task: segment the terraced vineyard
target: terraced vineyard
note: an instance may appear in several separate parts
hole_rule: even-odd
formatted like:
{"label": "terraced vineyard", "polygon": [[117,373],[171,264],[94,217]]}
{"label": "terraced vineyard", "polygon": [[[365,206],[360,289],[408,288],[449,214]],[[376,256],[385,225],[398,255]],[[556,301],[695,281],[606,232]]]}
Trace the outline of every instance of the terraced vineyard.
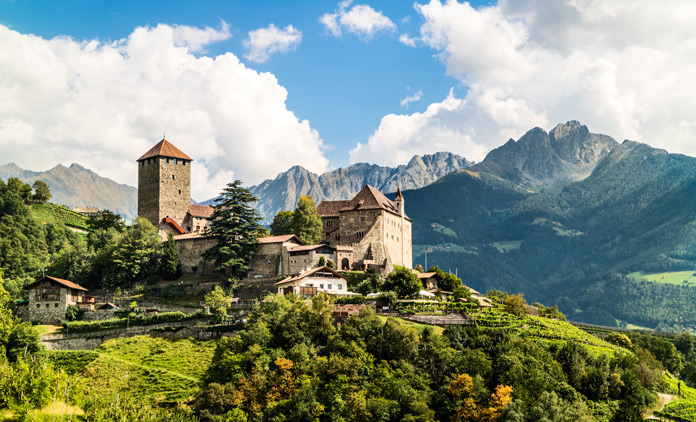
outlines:
{"label": "terraced vineyard", "polygon": [[88,230],[87,221],[87,217],[64,206],[51,203],[45,204],[36,204],[31,207],[33,216],[39,221],[45,223],[62,223],[67,226],[85,230]]}
{"label": "terraced vineyard", "polygon": [[[681,397],[676,398],[665,406],[663,410],[659,412],[655,410],[654,415],[659,417],[665,420],[682,422],[683,421],[696,421],[696,389],[691,388],[686,386],[684,382],[681,382]],[[679,391],[679,381],[666,373],[665,379],[672,394],[677,395]]]}
{"label": "terraced vineyard", "polygon": [[534,316],[516,316],[503,311],[501,307],[488,310],[474,312],[470,314],[478,328],[485,330],[494,330],[499,329],[517,332],[520,336],[530,338],[549,343],[556,343],[569,341],[581,344],[595,355],[621,353],[628,354],[632,353],[623,348],[609,343],[589,333],[564,321]]}

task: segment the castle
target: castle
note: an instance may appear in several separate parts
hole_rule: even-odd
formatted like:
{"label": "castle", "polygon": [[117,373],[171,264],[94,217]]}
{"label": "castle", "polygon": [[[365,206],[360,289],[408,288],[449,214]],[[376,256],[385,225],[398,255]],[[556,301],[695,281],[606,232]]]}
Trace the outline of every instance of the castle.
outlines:
{"label": "castle", "polygon": [[148,220],[156,227],[163,238],[167,237],[168,233],[175,235],[182,235],[188,233],[204,233],[212,218],[213,207],[191,204],[190,186],[191,182],[191,158],[165,139],[163,139],[138,159],[138,215]]}
{"label": "castle", "polygon": [[[321,202],[317,208],[322,220],[322,244],[306,245],[293,235],[268,237],[259,239],[259,247],[251,263],[250,278],[262,278],[299,273],[318,266],[323,257],[325,262],[332,261],[339,270],[363,270],[372,269],[385,275],[392,271],[395,265],[412,268],[411,220],[405,215],[404,197],[398,189],[393,202],[372,186],[366,185],[353,199]],[[212,266],[201,258],[201,254],[215,243],[215,239],[203,235],[212,220],[213,207],[192,204],[190,194],[191,168],[192,159],[165,139],[163,139],[138,159],[138,215],[154,224],[164,240],[170,232],[174,235],[184,271],[210,271]]]}

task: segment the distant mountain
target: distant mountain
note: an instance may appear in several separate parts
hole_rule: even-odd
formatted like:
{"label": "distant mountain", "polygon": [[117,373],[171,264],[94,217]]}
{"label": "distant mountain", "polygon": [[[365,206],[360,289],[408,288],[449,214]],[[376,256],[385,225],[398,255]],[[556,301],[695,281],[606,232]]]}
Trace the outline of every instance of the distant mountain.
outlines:
{"label": "distant mountain", "polygon": [[[319,175],[311,172],[300,166],[294,166],[271,181],[270,179],[250,188],[251,192],[260,199],[256,207],[265,219],[265,223],[270,223],[277,212],[294,209],[300,196],[311,195],[316,201],[348,199],[354,196],[365,184],[369,184],[384,192],[394,192],[398,189],[415,189],[428,185],[443,176],[459,169],[465,168],[473,164],[461,156],[445,152],[440,152],[433,155],[415,156],[405,165],[401,165],[395,168],[363,163],[356,164]],[[212,199],[202,203],[209,206],[213,201]]]}
{"label": "distant mountain", "polygon": [[502,146],[491,151],[482,162],[472,166],[470,170],[477,172],[486,172],[514,182],[531,186],[539,186],[555,184],[561,182],[582,180],[590,174],[601,159],[607,156],[618,144],[613,138],[605,135],[590,133],[587,127],[576,121],[558,125],[549,133],[538,127],[530,130],[517,141],[511,139]]}
{"label": "distant mountain", "polygon": [[[553,130],[546,143],[543,131],[536,129],[525,135],[536,139],[520,139],[517,144],[526,145],[519,154],[532,159],[525,161],[509,155],[510,166],[500,156],[492,153],[499,166],[488,173],[481,164],[453,173],[421,189],[404,192],[406,211],[414,222],[414,263],[423,264],[428,250],[428,265],[437,264],[445,270],[457,271],[464,282],[481,291],[495,288],[512,292],[525,292],[529,301],[537,300],[548,305],[558,304],[570,319],[613,326],[620,321],[654,327],[662,322],[662,327],[674,331],[696,328],[696,283],[688,280],[696,269],[696,158],[674,154],[629,140],[615,145],[602,135],[579,136],[572,142],[555,134]],[[593,168],[588,177],[569,183],[570,176],[582,178],[582,162]],[[641,273],[658,273],[654,282],[642,281]],[[550,172],[537,165],[543,156],[548,157]],[[686,272],[676,283],[665,273]],[[582,134],[585,130],[571,122],[576,132]],[[529,187],[533,183],[546,183],[543,188]],[[500,173],[500,167],[517,171]],[[575,165],[562,167],[558,163],[569,163]],[[553,179],[563,183],[550,184]]]}
{"label": "distant mountain", "polygon": [[102,177],[92,171],[74,163],[69,167],[58,165],[48,171],[38,172],[22,169],[13,163],[0,166],[0,179],[6,180],[12,177],[16,177],[27,183],[32,183],[37,180],[41,180],[48,184],[51,190],[52,196],[51,202],[71,207],[80,206],[88,206],[111,210],[127,219],[133,219],[137,214],[137,189],[124,184],[119,184],[110,179]]}

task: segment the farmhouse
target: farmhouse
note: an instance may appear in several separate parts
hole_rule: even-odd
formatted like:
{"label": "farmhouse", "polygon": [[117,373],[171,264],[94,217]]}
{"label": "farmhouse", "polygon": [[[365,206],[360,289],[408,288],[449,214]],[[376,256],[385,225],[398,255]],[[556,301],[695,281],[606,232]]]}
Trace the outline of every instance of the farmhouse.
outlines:
{"label": "farmhouse", "polygon": [[71,305],[75,305],[84,310],[89,311],[94,310],[94,306],[96,301],[95,297],[88,295],[88,290],[73,282],[49,276],[45,276],[37,281],[28,285],[29,295],[29,299],[25,309],[21,309],[23,319],[31,321],[40,321],[45,324],[60,324],[65,318],[67,308]]}
{"label": "farmhouse", "polygon": [[336,271],[325,266],[306,271],[302,271],[299,275],[289,277],[276,283],[278,294],[287,294],[292,293],[306,297],[316,296],[320,292],[341,296],[352,296],[358,294],[347,290],[348,281]]}

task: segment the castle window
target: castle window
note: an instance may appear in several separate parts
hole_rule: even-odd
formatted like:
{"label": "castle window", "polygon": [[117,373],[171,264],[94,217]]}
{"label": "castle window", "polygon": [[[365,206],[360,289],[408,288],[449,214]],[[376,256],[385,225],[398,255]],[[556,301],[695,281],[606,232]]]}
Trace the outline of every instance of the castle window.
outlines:
{"label": "castle window", "polygon": [[365,222],[365,217],[360,217],[360,222],[363,223]]}
{"label": "castle window", "polygon": [[175,180],[175,175],[172,175],[172,180]]}
{"label": "castle window", "polygon": [[37,304],[37,308],[40,308],[42,306],[39,304]]}
{"label": "castle window", "polygon": [[175,158],[174,157],[173,162],[176,166],[177,163],[177,159]]}
{"label": "castle window", "polygon": [[186,164],[186,160],[182,160],[182,165],[185,166]]}
{"label": "castle window", "polygon": [[181,190],[179,190],[179,194],[181,194]]}
{"label": "castle window", "polygon": [[328,221],[327,223],[327,227],[332,227],[333,223],[333,221]]}
{"label": "castle window", "polygon": [[166,164],[167,163],[169,163],[169,159],[167,156],[165,159]]}
{"label": "castle window", "polygon": [[57,308],[58,307],[58,303],[55,303],[55,307]]}
{"label": "castle window", "polygon": [[50,304],[47,303],[46,306],[46,308],[49,308]]}

